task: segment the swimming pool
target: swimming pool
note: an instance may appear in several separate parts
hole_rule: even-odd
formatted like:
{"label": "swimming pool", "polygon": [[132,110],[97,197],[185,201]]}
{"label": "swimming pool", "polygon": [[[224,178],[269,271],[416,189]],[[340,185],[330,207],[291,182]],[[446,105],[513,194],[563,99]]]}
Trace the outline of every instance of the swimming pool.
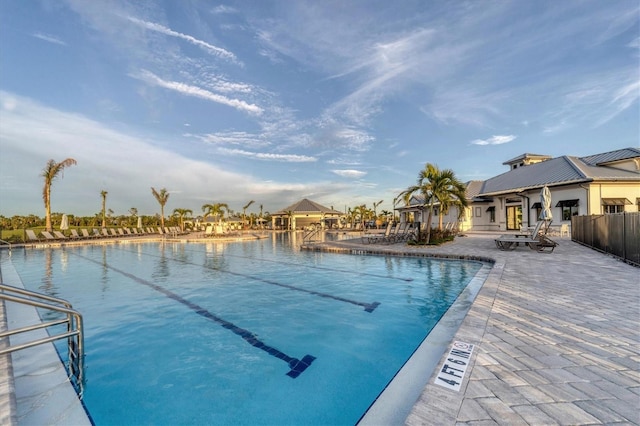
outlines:
{"label": "swimming pool", "polygon": [[271,239],[244,243],[170,244],[139,243],[16,251],[11,259],[26,288],[69,299],[85,316],[86,376],[83,400],[96,424],[355,424],[483,265],[478,262],[405,257],[359,256],[299,251],[287,242],[287,234],[277,234]]}

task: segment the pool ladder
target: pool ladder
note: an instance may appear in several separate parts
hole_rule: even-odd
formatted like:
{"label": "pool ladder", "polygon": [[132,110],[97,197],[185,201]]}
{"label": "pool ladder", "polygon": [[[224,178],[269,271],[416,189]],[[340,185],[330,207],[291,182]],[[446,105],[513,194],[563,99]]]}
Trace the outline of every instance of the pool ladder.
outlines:
{"label": "pool ladder", "polygon": [[61,333],[11,346],[7,339],[5,344],[0,345],[0,355],[8,354],[13,352],[62,339],[67,339],[68,355],[67,372],[69,378],[81,398],[84,378],[84,346],[83,323],[82,315],[77,311],[73,309],[71,304],[66,300],[0,283],[0,300],[18,303],[48,310],[64,314],[64,318],[4,331],[0,332],[0,342],[10,336],[55,326],[62,324],[67,324],[66,331]]}
{"label": "pool ladder", "polygon": [[310,229],[305,230],[305,232],[303,235],[303,242],[306,243],[310,242],[315,241],[315,237],[319,235],[319,234],[322,230],[322,227],[318,224],[310,226]]}

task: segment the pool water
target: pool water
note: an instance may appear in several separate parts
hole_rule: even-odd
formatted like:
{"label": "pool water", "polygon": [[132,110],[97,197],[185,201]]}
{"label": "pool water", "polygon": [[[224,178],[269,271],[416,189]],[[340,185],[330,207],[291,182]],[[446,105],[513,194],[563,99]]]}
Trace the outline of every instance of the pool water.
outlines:
{"label": "pool water", "polygon": [[[362,256],[300,251],[290,244],[285,233],[264,240],[238,243],[138,243],[73,247],[13,252],[12,261],[26,288],[67,299],[84,315],[85,330],[86,366],[83,400],[95,424],[296,424],[355,425],[482,266],[479,262],[404,257]],[[61,357],[66,358],[66,348],[60,344]]]}

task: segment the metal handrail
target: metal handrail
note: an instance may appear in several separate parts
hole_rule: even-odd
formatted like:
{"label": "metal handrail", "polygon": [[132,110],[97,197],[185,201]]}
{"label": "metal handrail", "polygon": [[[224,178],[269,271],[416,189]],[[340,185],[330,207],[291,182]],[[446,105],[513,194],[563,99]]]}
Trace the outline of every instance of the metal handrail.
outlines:
{"label": "metal handrail", "polygon": [[10,254],[12,250],[12,246],[10,242],[0,239],[0,243],[4,243],[8,245],[9,247],[9,252]]}
{"label": "metal handrail", "polygon": [[[84,378],[84,336],[82,315],[77,311],[73,309],[71,304],[66,300],[54,297],[4,284],[0,284],[0,299],[46,309],[66,314],[66,318],[41,323],[5,331],[0,333],[0,338],[6,337],[63,324],[67,324],[66,332],[34,340],[20,344],[12,345],[0,350],[0,355],[11,353],[20,350],[55,341],[61,339],[67,339],[68,359],[69,359],[68,370],[69,379],[73,379],[81,398]],[[19,295],[12,295],[7,293],[14,293]]]}

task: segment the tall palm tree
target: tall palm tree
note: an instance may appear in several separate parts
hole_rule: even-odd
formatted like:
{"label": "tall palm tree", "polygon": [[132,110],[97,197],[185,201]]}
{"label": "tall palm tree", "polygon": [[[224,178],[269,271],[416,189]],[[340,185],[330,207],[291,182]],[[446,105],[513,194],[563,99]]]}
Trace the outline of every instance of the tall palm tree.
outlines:
{"label": "tall palm tree", "polygon": [[184,221],[185,217],[191,216],[193,213],[193,211],[189,209],[175,208],[172,215],[178,217],[179,222],[181,231],[184,232]]}
{"label": "tall palm tree", "polygon": [[381,200],[376,203],[375,201],[373,204],[374,220],[378,221],[377,208],[378,206],[383,203],[383,200]]}
{"label": "tall palm tree", "polygon": [[169,193],[166,189],[167,188],[163,188],[158,192],[155,188],[151,187],[151,189],[152,193],[160,205],[161,207],[161,227],[164,228],[164,207],[168,200],[170,194]]}
{"label": "tall palm tree", "polygon": [[67,167],[77,164],[76,160],[72,158],[68,158],[58,163],[51,158],[47,163],[40,176],[44,177],[43,198],[46,212],[45,219],[45,227],[47,231],[52,231],[51,216],[51,186],[55,178]]}
{"label": "tall palm tree", "polygon": [[108,192],[104,190],[103,189],[100,193],[100,194],[102,198],[102,211],[101,209],[102,215],[102,228],[106,228],[106,199]]}
{"label": "tall palm tree", "polygon": [[248,202],[248,204],[243,207],[243,225],[244,225],[246,218],[245,219],[246,214],[246,210],[256,201],[252,200]]}
{"label": "tall palm tree", "polygon": [[427,163],[424,169],[420,171],[416,185],[411,186],[400,194],[407,205],[413,194],[418,193],[422,194],[428,207],[427,230],[426,241],[429,242],[431,230],[431,222],[433,214],[434,204],[439,203],[448,204],[447,209],[451,204],[453,199],[457,199],[456,203],[459,207],[463,208],[467,206],[467,202],[465,194],[466,188],[465,184],[456,178],[454,172],[450,169],[441,170],[435,165]]}
{"label": "tall palm tree", "polygon": [[228,211],[229,209],[227,204],[223,203],[216,203],[214,204],[206,204],[202,206],[202,210],[205,214],[205,218],[208,216],[220,216],[221,220],[223,218],[225,210]]}

